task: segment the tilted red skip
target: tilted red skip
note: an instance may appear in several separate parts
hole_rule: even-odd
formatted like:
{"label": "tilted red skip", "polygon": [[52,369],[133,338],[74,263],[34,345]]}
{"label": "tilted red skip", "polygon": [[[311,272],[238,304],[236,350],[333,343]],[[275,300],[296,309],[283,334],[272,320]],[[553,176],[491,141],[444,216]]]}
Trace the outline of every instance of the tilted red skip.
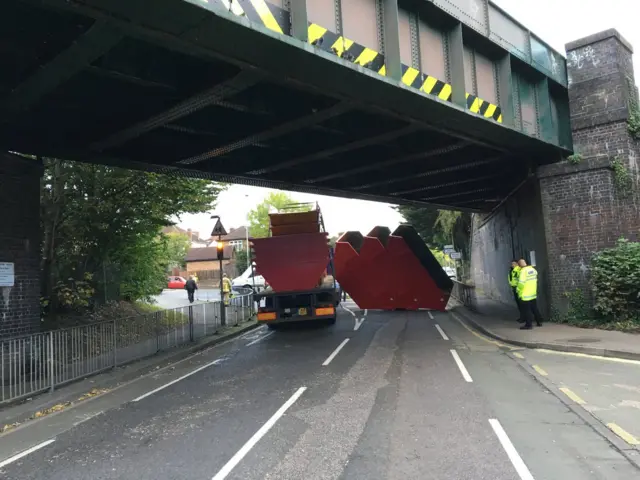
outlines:
{"label": "tilted red skip", "polygon": [[453,287],[453,283],[413,227],[409,225],[401,225],[392,234],[387,227],[376,227],[365,237],[359,232],[347,232],[336,242],[334,260],[336,278],[343,290],[347,292],[360,308],[388,310],[399,309],[416,310],[422,308],[444,311]]}

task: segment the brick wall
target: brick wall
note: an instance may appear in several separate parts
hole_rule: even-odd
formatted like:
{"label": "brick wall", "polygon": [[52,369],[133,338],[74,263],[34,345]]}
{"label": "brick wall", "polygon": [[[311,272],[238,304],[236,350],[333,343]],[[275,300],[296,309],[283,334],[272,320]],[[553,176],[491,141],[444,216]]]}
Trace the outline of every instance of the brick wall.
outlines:
{"label": "brick wall", "polygon": [[[638,192],[640,144],[629,135],[626,122],[629,114],[629,101],[636,93],[632,61],[632,47],[614,30],[608,30],[567,45],[570,86],[569,92],[574,150],[585,158],[576,166],[565,162],[541,167],[538,171],[550,267],[549,280],[552,304],[562,312],[568,305],[564,292],[580,289],[589,297],[589,275],[591,258],[596,252],[614,245],[621,236],[637,240],[640,228],[640,196]],[[622,196],[615,184],[610,162],[614,159],[620,160],[634,178],[635,190],[631,195]]]}
{"label": "brick wall", "polygon": [[41,166],[34,160],[27,160],[8,154],[0,154],[0,205],[2,209],[0,235],[0,262],[11,262],[15,264],[15,287],[0,287],[0,339],[34,332],[40,327],[40,267],[39,263],[40,237],[39,206]]}

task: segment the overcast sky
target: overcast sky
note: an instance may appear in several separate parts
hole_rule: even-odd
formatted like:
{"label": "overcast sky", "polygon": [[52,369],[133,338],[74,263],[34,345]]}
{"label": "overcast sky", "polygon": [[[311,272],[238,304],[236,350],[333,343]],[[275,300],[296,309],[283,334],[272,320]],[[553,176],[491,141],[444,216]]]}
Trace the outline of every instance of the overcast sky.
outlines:
{"label": "overcast sky", "polygon": [[[568,42],[610,28],[615,28],[633,45],[640,49],[640,30],[638,26],[640,0],[493,0],[496,3],[552,47],[564,54],[564,45]],[[303,202],[319,202],[325,218],[326,227],[331,234],[349,230],[358,230],[365,234],[377,225],[387,226],[393,230],[401,221],[401,216],[388,205],[364,201],[334,198],[315,195],[292,193],[295,200]],[[248,211],[263,200],[271,190],[262,188],[234,185],[220,196],[217,208],[211,214],[185,215],[179,222],[180,226],[201,232],[201,236],[208,236],[213,226],[210,216],[214,214],[220,215],[226,229],[245,225]],[[640,72],[640,55],[635,55],[635,71]]]}

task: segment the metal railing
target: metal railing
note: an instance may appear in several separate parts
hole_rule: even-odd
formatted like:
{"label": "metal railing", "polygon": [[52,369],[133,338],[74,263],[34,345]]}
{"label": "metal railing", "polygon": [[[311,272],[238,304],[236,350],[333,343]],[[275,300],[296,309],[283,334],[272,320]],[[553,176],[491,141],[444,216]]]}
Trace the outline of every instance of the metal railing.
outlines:
{"label": "metal railing", "polygon": [[53,391],[57,386],[104,371],[129,362],[151,356],[161,351],[191,343],[197,339],[216,334],[223,326],[235,326],[250,319],[254,313],[253,294],[241,294],[231,298],[225,312],[226,320],[223,325],[221,314],[222,302],[201,303],[124,318],[56,330],[0,341],[0,404],[26,397],[48,390]]}
{"label": "metal railing", "polygon": [[466,307],[473,311],[477,311],[477,306],[476,291],[475,286],[467,284],[454,280],[453,283],[454,285],[450,296],[456,299]]}

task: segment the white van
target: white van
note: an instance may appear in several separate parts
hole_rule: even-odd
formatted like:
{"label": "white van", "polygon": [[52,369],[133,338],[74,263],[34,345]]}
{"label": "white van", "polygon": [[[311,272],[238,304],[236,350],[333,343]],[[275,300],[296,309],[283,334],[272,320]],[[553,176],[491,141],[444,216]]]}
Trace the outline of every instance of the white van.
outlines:
{"label": "white van", "polygon": [[263,277],[256,272],[255,276],[253,275],[255,270],[255,263],[253,269],[250,265],[240,276],[233,279],[232,282],[232,289],[247,288],[253,289],[254,287],[257,292],[264,290],[266,282]]}

